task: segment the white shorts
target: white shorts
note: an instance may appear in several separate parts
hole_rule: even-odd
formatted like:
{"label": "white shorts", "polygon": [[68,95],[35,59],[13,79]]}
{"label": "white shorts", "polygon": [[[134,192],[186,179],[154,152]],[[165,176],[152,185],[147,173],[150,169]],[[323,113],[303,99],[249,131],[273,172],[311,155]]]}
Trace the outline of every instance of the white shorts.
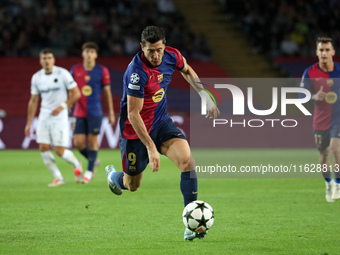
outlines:
{"label": "white shorts", "polygon": [[39,117],[36,132],[36,142],[39,144],[50,144],[50,145],[66,147],[69,145],[69,131],[70,127],[69,125],[68,116],[50,116],[52,115],[47,116],[43,114],[40,114]]}

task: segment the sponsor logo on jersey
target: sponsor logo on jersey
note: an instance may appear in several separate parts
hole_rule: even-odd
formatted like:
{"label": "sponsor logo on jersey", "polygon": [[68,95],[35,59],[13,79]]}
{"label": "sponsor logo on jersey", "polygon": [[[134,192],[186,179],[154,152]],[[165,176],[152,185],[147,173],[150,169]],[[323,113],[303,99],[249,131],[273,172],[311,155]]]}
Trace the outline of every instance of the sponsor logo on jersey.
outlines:
{"label": "sponsor logo on jersey", "polygon": [[328,92],[325,96],[325,101],[330,104],[334,104],[337,100],[337,96],[338,97],[336,93],[334,92]]}
{"label": "sponsor logo on jersey", "polygon": [[162,88],[156,92],[153,96],[152,98],[155,103],[156,103],[160,102],[163,98],[165,94],[164,92],[164,88]]}
{"label": "sponsor logo on jersey", "polygon": [[90,96],[92,93],[92,89],[89,85],[85,85],[82,89],[82,94],[85,96]]}
{"label": "sponsor logo on jersey", "polygon": [[130,77],[130,79],[131,83],[136,84],[139,82],[140,78],[140,76],[136,73],[132,73]]}
{"label": "sponsor logo on jersey", "polygon": [[61,89],[58,87],[54,88],[50,88],[42,90],[39,90],[40,93],[47,93],[57,91],[59,91]]}
{"label": "sponsor logo on jersey", "polygon": [[129,83],[128,88],[134,90],[140,90],[140,86],[131,84],[132,83]]}
{"label": "sponsor logo on jersey", "polygon": [[161,74],[157,76],[158,83],[161,83],[163,80],[163,74]]}

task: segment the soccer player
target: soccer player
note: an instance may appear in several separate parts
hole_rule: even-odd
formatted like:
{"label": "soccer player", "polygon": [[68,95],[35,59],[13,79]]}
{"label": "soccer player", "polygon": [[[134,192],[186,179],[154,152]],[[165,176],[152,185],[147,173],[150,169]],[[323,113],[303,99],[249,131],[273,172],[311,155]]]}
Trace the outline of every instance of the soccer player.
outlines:
{"label": "soccer player", "polygon": [[103,115],[100,93],[103,92],[105,98],[108,106],[109,116],[108,114],[110,124],[114,124],[115,120],[110,83],[110,75],[108,70],[106,67],[96,63],[98,48],[97,44],[93,42],[85,42],[82,47],[82,51],[83,63],[76,65],[72,68],[71,72],[81,92],[81,98],[77,103],[74,110],[74,115],[76,119],[74,130],[74,144],[80,152],[88,161],[87,169],[83,177],[83,183],[88,184],[95,174],[96,169],[100,163],[97,158],[99,146],[98,141]]}
{"label": "soccer player", "polygon": [[[338,79],[340,78],[340,63],[334,62],[333,59],[335,52],[331,38],[321,37],[316,40],[316,55],[318,56],[319,62],[307,68],[304,72],[300,86],[309,90],[312,94],[312,98],[315,102],[315,108],[313,124],[315,143],[319,152],[319,163],[323,166],[328,166],[321,169],[328,169],[322,172],[324,178],[326,182],[326,199],[328,203],[340,198],[340,172],[336,171],[340,165],[340,102],[339,98],[340,94],[340,87]],[[335,179],[335,183],[332,181],[331,170],[334,170]],[[329,156],[331,152],[333,159],[333,166],[331,166]]]}
{"label": "soccer player", "polygon": [[[191,155],[190,148],[185,136],[172,121],[167,111],[167,88],[171,80],[172,75],[176,69],[180,71],[186,81],[198,91],[203,86],[197,83],[198,77],[194,70],[188,65],[185,59],[177,49],[165,46],[166,41],[163,29],[155,26],[148,26],[143,31],[141,37],[141,51],[137,53],[127,68],[123,78],[124,88],[121,102],[120,127],[122,165],[123,171],[117,172],[111,164],[105,168],[109,187],[114,194],[121,195],[124,189],[136,191],[141,183],[144,170],[149,162],[153,172],[158,172],[160,165],[160,153],[171,159],[181,171],[181,177],[180,188],[183,195],[185,205],[197,199],[197,180],[194,160]],[[201,90],[199,95],[207,97],[207,117],[215,118],[220,112],[206,92]],[[192,240],[197,237],[202,239],[207,233],[198,234],[186,229],[184,235],[184,240]]]}
{"label": "soccer player", "polygon": [[47,167],[55,178],[48,186],[53,187],[64,185],[65,182],[61,173],[56,164],[55,158],[51,151],[52,144],[56,153],[67,162],[73,165],[73,169],[76,176],[75,177],[76,182],[80,182],[82,173],[81,165],[72,152],[66,148],[68,143],[69,135],[68,108],[72,106],[80,97],[80,93],[76,83],[69,72],[65,69],[54,65],[55,59],[52,51],[48,49],[43,49],[40,53],[40,63],[43,68],[34,74],[31,81],[31,96],[28,105],[28,110],[27,123],[25,127],[25,135],[30,137],[31,129],[31,125],[37,109],[39,100],[39,95],[41,95],[41,104],[36,133],[36,139],[44,162]]}

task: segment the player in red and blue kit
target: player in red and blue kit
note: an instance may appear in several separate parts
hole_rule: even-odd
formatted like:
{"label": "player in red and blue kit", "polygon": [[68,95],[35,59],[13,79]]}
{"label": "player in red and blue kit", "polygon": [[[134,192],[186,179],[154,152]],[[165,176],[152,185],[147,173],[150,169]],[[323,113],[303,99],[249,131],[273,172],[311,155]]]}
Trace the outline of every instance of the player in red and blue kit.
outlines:
{"label": "player in red and blue kit", "polygon": [[[307,68],[303,74],[302,81],[300,86],[309,90],[312,94],[312,100],[315,100],[315,107],[313,125],[315,140],[316,145],[320,153],[319,162],[324,170],[322,173],[326,183],[326,199],[329,203],[340,198],[340,111],[340,100],[338,99],[340,95],[340,81],[337,80],[340,78],[340,63],[333,62],[333,58],[335,52],[331,38],[322,37],[317,39],[316,46],[317,44],[316,54],[319,58],[319,62]],[[334,170],[335,178],[334,184],[331,177],[331,170]],[[329,155],[331,151],[333,158],[333,165],[330,164]]]}
{"label": "player in red and blue kit", "polygon": [[[83,63],[77,65],[72,68],[71,72],[81,92],[81,98],[77,103],[74,110],[74,115],[76,119],[74,130],[74,144],[83,156],[87,158],[88,162],[87,170],[84,174],[83,179],[83,183],[89,183],[94,176],[96,167],[100,164],[97,158],[98,152],[98,137],[100,130],[103,114],[100,94],[103,92],[105,98],[108,106],[109,116],[109,121],[112,125],[115,120],[111,90],[110,83],[111,85],[109,70],[104,66],[100,65],[96,62],[98,47],[94,42],[85,42],[82,47],[82,51]],[[87,147],[86,140],[89,142]]]}
{"label": "player in red and blue kit", "polygon": [[[112,165],[106,166],[106,171],[109,187],[114,194],[121,195],[124,189],[136,191],[141,183],[144,170],[149,162],[153,172],[158,172],[160,165],[160,153],[171,159],[181,171],[181,181],[180,186],[185,205],[197,199],[197,180],[194,160],[191,155],[189,144],[181,131],[172,121],[167,111],[167,89],[175,70],[179,70],[187,81],[197,90],[203,86],[197,83],[198,77],[177,49],[165,46],[165,35],[163,29],[155,26],[149,26],[143,30],[141,38],[141,52],[137,53],[127,68],[123,78],[124,90],[121,102],[120,127],[122,164],[123,171],[117,172]],[[214,118],[220,113],[209,96],[207,107],[208,112],[207,117]],[[192,240],[197,237],[202,239],[207,233],[198,234],[186,229],[184,236],[184,240]]]}

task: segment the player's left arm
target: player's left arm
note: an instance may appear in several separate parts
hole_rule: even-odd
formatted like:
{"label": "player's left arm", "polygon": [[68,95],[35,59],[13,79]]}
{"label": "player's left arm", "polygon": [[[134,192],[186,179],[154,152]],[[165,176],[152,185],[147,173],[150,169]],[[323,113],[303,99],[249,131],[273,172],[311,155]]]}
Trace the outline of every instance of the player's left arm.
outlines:
{"label": "player's left arm", "polygon": [[206,118],[213,118],[215,119],[219,114],[220,116],[220,112],[219,110],[210,97],[205,91],[199,89],[199,88],[203,88],[202,84],[200,82],[199,78],[197,74],[193,69],[187,62],[185,58],[183,56],[184,67],[180,70],[179,70],[186,81],[198,92],[201,97],[206,97],[207,107],[207,113]]}
{"label": "player's left arm", "polygon": [[105,85],[103,89],[103,93],[107,104],[109,112],[109,122],[110,124],[114,124],[115,123],[115,119],[114,108],[112,96],[111,89],[110,85]]}

